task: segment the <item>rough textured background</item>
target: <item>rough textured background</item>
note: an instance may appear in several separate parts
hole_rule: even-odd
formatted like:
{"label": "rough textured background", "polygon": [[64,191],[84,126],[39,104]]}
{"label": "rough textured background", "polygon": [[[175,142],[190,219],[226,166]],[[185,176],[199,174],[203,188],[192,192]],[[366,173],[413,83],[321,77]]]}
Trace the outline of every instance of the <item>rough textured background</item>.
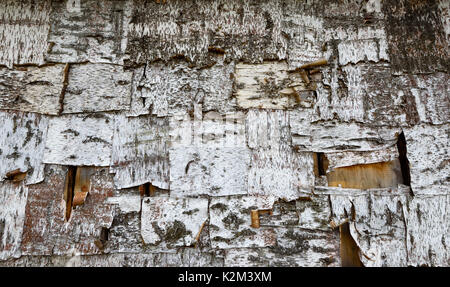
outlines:
{"label": "rough textured background", "polygon": [[0,266],[351,266],[450,266],[450,205],[449,178],[450,90],[449,85],[450,1],[446,0],[311,0],[218,1],[195,0],[25,0],[6,0],[0,2]]}

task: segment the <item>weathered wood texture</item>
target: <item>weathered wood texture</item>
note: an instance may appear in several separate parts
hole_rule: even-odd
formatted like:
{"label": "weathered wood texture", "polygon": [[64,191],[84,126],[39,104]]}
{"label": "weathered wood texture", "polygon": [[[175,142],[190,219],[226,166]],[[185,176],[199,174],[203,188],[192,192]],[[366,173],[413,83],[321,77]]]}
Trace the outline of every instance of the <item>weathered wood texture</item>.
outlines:
{"label": "weathered wood texture", "polygon": [[32,1],[7,0],[0,2],[0,266],[338,266],[347,265],[382,266],[450,266],[449,127],[450,121],[449,54],[450,35],[449,0],[358,1],[320,0],[209,1],[205,0],[54,0]]}

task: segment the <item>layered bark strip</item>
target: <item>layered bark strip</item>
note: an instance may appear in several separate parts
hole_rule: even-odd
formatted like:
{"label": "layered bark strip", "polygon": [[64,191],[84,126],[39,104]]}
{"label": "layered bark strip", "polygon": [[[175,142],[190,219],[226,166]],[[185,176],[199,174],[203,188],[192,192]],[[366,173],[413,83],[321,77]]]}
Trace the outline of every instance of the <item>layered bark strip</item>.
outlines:
{"label": "layered bark strip", "polygon": [[0,266],[450,266],[450,151],[450,90],[449,83],[450,5],[448,0],[347,0],[250,0],[113,0],[5,0],[0,2]]}

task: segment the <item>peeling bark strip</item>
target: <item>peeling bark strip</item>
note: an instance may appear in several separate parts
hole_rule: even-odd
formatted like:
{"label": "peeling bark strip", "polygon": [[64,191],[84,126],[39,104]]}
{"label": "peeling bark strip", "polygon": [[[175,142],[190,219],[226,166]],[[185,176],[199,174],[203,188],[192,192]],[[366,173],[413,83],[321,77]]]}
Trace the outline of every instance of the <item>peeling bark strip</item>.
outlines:
{"label": "peeling bark strip", "polygon": [[450,185],[448,176],[450,173],[450,159],[448,151],[450,124],[440,126],[418,125],[411,128],[404,129],[405,139],[407,146],[407,157],[409,162],[411,178],[411,188],[415,194],[446,194]]}
{"label": "peeling bark strip", "polygon": [[170,149],[169,153],[170,169],[170,181],[171,195],[180,197],[204,195],[219,196],[238,194],[247,194],[247,172],[249,168],[250,157],[250,153],[248,149],[244,147],[238,147],[234,148],[230,147],[179,147]]}
{"label": "peeling bark strip", "polygon": [[133,118],[129,118],[121,115],[116,117],[114,125],[114,130],[111,160],[111,172],[115,174],[114,180],[115,184],[118,188],[127,188],[144,184],[150,182],[154,186],[164,189],[169,189],[169,123],[167,119],[150,116],[144,116]]}
{"label": "peeling bark strip", "polygon": [[285,109],[294,107],[300,104],[304,105],[311,106],[311,99],[301,99],[300,92],[309,90],[306,87],[308,83],[303,80],[298,73],[288,73],[288,65],[284,62],[269,62],[267,63],[253,65],[240,63],[236,65],[236,70],[235,74],[236,80],[236,92],[237,102],[240,107],[245,108]]}
{"label": "peeling bark strip", "polygon": [[18,183],[6,182],[0,182],[0,258],[0,262],[9,258],[19,258],[21,255],[22,236],[24,229],[24,223],[28,193],[28,189],[23,182]]}
{"label": "peeling bark strip", "polygon": [[216,111],[222,114],[236,111],[236,99],[232,97],[234,65],[234,63],[225,63],[223,58],[218,58],[216,63],[211,67],[204,69],[195,68],[185,61],[174,59],[168,62],[155,62],[134,70],[131,107],[129,114],[133,116],[145,114],[151,114],[160,117],[174,115],[188,111],[193,111],[193,104],[202,104],[202,110],[206,112],[211,111]]}

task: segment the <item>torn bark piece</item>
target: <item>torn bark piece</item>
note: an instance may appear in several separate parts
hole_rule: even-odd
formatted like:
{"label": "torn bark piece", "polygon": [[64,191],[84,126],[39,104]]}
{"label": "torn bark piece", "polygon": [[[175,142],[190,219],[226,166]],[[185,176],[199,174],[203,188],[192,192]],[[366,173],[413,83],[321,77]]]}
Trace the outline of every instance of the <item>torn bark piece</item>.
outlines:
{"label": "torn bark piece", "polygon": [[[128,27],[127,55],[132,63],[154,62],[159,59],[166,61],[172,58],[181,57],[187,58],[193,65],[204,66],[213,62],[216,56],[208,51],[208,47],[214,46],[226,50],[225,58],[230,62],[240,60],[247,62],[261,62],[265,59],[271,59],[286,58],[287,40],[282,34],[281,15],[284,15],[282,7],[278,1],[272,1],[267,3],[257,2],[251,5],[241,1],[226,1],[222,2],[200,1],[170,1],[168,5],[160,5],[146,1],[133,1],[133,11],[131,15],[132,20]],[[301,34],[304,43],[304,32],[295,32]],[[181,14],[173,11],[184,11]],[[312,45],[308,40],[308,46]]]}
{"label": "torn bark piece", "polygon": [[0,108],[7,110],[14,110],[38,113],[41,114],[58,115],[60,109],[59,98],[64,92],[64,77],[65,65],[58,64],[39,67],[31,66],[17,67],[13,70],[1,67],[0,70]]}
{"label": "torn bark piece", "polygon": [[169,122],[167,118],[159,118],[151,116],[131,117],[126,117],[123,115],[118,115],[115,120],[114,127],[114,132],[112,144],[111,164],[112,168],[110,172],[115,173],[114,182],[115,186],[120,189],[139,186],[150,182],[154,186],[165,189],[169,188],[169,155],[168,151],[169,135]]}
{"label": "torn bark piece", "polygon": [[387,162],[395,160],[399,158],[399,153],[396,146],[392,144],[392,146],[384,149],[380,149],[368,151],[350,151],[327,153],[326,156],[328,163],[328,167],[324,172],[333,170],[340,167],[347,167],[355,165],[372,164],[372,163]]}
{"label": "torn bark piece", "polygon": [[49,1],[49,10],[51,10],[49,17],[51,31],[45,35],[45,39],[52,44],[45,55],[46,62],[64,62],[78,63],[82,62],[123,64],[123,55],[126,45],[126,36],[132,5],[126,5],[127,1],[116,1],[94,0],[78,1],[78,8],[72,7],[69,1]]}
{"label": "torn bark piece", "polygon": [[92,168],[84,167],[79,167],[78,169],[77,167],[74,189],[74,196],[72,205],[73,207],[84,204],[85,201],[88,194],[90,190],[90,177],[92,173]]}
{"label": "torn bark piece", "polygon": [[28,195],[28,187],[22,182],[17,184],[6,181],[4,182],[0,182],[0,256],[0,262],[12,258],[19,258],[21,254],[22,234],[27,227],[24,225]]}
{"label": "torn bark piece", "polygon": [[72,64],[68,73],[68,84],[66,88],[63,101],[64,107],[63,114],[79,113],[128,110],[131,99],[131,91],[130,93],[132,73],[124,70],[121,66],[106,64]]}
{"label": "torn bark piece", "polygon": [[70,219],[72,208],[81,205],[83,205],[90,190],[90,178],[94,168],[69,166],[67,173],[66,177],[64,193],[64,198],[66,202],[66,222]]}
{"label": "torn bark piece", "polygon": [[444,192],[448,194],[449,186],[450,162],[448,152],[450,129],[450,124],[441,126],[419,125],[409,128],[404,129],[405,140],[407,148],[406,153],[409,164],[404,161],[404,168],[409,166],[410,176],[410,185],[415,195],[421,194],[440,194]]}
{"label": "torn bark piece", "polygon": [[35,64],[39,65],[44,63],[44,55],[47,48],[47,42],[50,26],[51,0],[45,0],[43,1],[1,1],[0,6],[0,65],[5,65],[12,69],[14,64]]}
{"label": "torn bark piece", "polygon": [[325,59],[319,59],[319,60],[311,62],[310,62],[299,67],[297,70],[306,69],[318,66],[325,65],[329,62]]}
{"label": "torn bark piece", "polygon": [[393,161],[367,164],[363,164],[337,168],[327,174],[328,186],[335,187],[350,188],[363,189],[378,188],[395,187],[399,184],[403,183],[399,161],[398,159]]}
{"label": "torn bark piece", "polygon": [[114,115],[104,113],[100,114],[95,114],[63,115],[59,117],[54,117],[49,120],[48,135],[46,138],[43,162],[64,165],[87,166],[110,166],[113,132]]}
{"label": "torn bark piece", "polygon": [[18,169],[11,171],[7,173],[6,174],[6,178],[7,180],[11,180],[14,182],[19,182],[25,179],[26,175],[27,175],[27,171],[23,172],[19,169]]}

